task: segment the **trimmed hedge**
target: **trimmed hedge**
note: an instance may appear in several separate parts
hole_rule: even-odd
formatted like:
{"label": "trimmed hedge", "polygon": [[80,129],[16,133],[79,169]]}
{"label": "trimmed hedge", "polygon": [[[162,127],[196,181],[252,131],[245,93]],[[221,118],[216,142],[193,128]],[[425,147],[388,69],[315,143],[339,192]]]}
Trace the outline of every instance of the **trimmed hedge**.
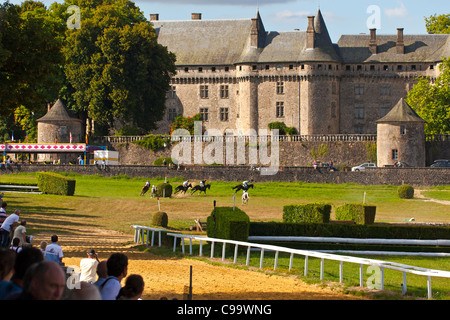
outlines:
{"label": "trimmed hedge", "polygon": [[156,226],[160,226],[166,228],[167,228],[168,224],[168,217],[167,213],[158,211],[160,212],[158,212],[154,213],[152,217],[152,224]]}
{"label": "trimmed hedge", "polygon": [[75,191],[75,187],[76,181],[74,180],[53,172],[37,172],[37,179],[39,190],[43,193],[48,194],[52,194],[73,196]]}
{"label": "trimmed hedge", "polygon": [[323,203],[310,203],[312,204],[300,205],[288,205],[283,207],[283,221],[287,223],[327,223],[330,221],[331,205]]}
{"label": "trimmed hedge", "polygon": [[233,207],[216,207],[207,219],[207,236],[222,239],[228,239],[240,241],[248,241],[250,220],[247,214],[243,211],[236,207],[233,212]]}
{"label": "trimmed hedge", "polygon": [[157,186],[156,196],[159,197],[171,197],[173,190],[172,186],[168,183],[162,183]]}
{"label": "trimmed hedge", "polygon": [[352,224],[330,223],[325,224],[321,223],[290,223],[268,222],[251,222],[250,227],[249,236],[300,236],[323,237],[361,238],[409,239],[425,239],[429,240],[440,239],[450,239],[450,227],[442,226],[431,226],[391,225],[387,224],[379,225],[364,225]]}
{"label": "trimmed hedge", "polygon": [[345,204],[336,208],[335,211],[335,220],[348,220],[353,221],[357,224],[374,224],[376,211],[376,206],[367,205],[363,204],[354,203],[352,204]]}
{"label": "trimmed hedge", "polygon": [[399,198],[406,199],[413,199],[414,197],[414,188],[411,186],[407,184],[399,186],[397,190]]}

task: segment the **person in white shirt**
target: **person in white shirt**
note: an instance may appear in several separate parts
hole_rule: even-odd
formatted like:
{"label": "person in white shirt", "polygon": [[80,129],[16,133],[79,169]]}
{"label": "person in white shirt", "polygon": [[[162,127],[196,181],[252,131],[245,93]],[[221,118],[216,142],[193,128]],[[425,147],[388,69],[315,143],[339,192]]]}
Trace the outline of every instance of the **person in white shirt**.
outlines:
{"label": "person in white shirt", "polygon": [[20,209],[16,209],[13,214],[12,214],[5,219],[1,226],[0,231],[1,247],[5,247],[6,248],[10,246],[11,240],[10,235],[11,231],[11,227],[15,226],[19,220],[20,213]]}
{"label": "person in white shirt", "polygon": [[45,253],[45,259],[48,260],[53,261],[59,264],[62,264],[62,260],[64,256],[62,248],[57,244],[58,239],[58,235],[52,235],[51,240],[52,243],[46,246]]}
{"label": "person in white shirt", "polygon": [[94,283],[96,280],[96,273],[99,262],[97,255],[94,249],[90,249],[87,253],[87,258],[82,259],[80,262],[80,266],[81,272],[80,277],[80,281],[82,281],[90,283]]}

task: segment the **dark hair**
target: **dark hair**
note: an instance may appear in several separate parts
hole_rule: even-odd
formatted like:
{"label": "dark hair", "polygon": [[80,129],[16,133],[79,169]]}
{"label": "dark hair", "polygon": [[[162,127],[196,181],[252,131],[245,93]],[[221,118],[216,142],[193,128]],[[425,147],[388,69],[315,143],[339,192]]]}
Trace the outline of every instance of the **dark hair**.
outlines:
{"label": "dark hair", "polygon": [[58,240],[58,236],[56,235],[52,235],[51,238],[52,243],[53,242],[57,242]]}
{"label": "dark hair", "polygon": [[0,248],[0,280],[2,280],[13,270],[16,256],[15,257],[15,252],[5,248]]}
{"label": "dark hair", "polygon": [[117,277],[120,276],[125,269],[128,265],[128,259],[126,255],[122,253],[113,253],[108,259],[107,261],[107,265],[108,275]]}
{"label": "dark hair", "polygon": [[43,255],[39,249],[32,247],[25,247],[17,254],[14,268],[15,272],[14,277],[16,278],[23,279],[26,271],[32,264],[43,261],[44,259]]}
{"label": "dark hair", "polygon": [[2,208],[6,208],[7,206],[7,202],[3,201],[1,205]]}
{"label": "dark hair", "polygon": [[125,283],[125,286],[121,288],[117,297],[117,299],[122,298],[132,298],[142,293],[144,289],[144,281],[141,275],[133,274],[129,276],[128,276]]}

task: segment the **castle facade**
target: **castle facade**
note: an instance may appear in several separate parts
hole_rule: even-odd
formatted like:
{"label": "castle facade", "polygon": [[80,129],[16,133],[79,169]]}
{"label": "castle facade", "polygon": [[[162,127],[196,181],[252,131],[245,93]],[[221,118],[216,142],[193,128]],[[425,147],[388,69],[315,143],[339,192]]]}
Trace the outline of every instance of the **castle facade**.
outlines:
{"label": "castle facade", "polygon": [[159,123],[159,133],[168,133],[170,124],[175,117],[181,114],[186,117],[201,114],[205,128],[220,129],[223,133],[227,129],[268,129],[269,123],[278,121],[295,128],[300,135],[329,134],[375,134],[377,130],[377,121],[389,113],[401,98],[405,98],[413,86],[417,76],[429,76],[432,82],[438,75],[443,56],[450,56],[450,35],[405,35],[400,27],[394,35],[377,35],[376,30],[371,28],[370,34],[342,35],[337,43],[332,43],[320,9],[316,15],[308,17],[308,26],[306,31],[295,30],[286,32],[266,31],[259,13],[252,19],[202,20],[201,14],[193,14],[190,21],[161,21],[157,13],[150,16],[159,42],[176,54],[177,74],[171,79],[171,89],[167,94],[165,119]]}

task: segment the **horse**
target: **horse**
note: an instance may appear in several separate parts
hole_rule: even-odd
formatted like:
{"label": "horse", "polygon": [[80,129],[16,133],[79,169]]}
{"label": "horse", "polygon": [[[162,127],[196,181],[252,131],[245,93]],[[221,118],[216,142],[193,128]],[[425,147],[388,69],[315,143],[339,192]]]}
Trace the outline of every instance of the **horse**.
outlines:
{"label": "horse", "polygon": [[199,185],[197,185],[193,187],[192,186],[191,194],[193,194],[197,191],[200,191],[199,195],[200,194],[202,193],[200,192],[204,192],[206,195],[206,189],[210,189],[210,184],[207,184],[203,186],[203,187]]}
{"label": "horse", "polygon": [[149,190],[149,186],[145,185],[142,189],[140,195],[141,196],[142,196]]}
{"label": "horse", "polygon": [[242,204],[248,204],[249,196],[249,194],[245,191],[243,191],[242,198]]}
{"label": "horse", "polygon": [[253,190],[254,185],[252,184],[248,184],[247,187],[245,187],[241,184],[239,185],[238,185],[232,188],[233,189],[235,190],[235,193],[239,191],[239,190],[248,191],[251,187]]}
{"label": "horse", "polygon": [[190,188],[192,188],[192,186],[193,185],[189,184],[185,187],[182,185],[177,186],[175,189],[175,190],[174,194],[178,194],[176,193],[183,191],[181,192],[186,193],[186,191]]}

